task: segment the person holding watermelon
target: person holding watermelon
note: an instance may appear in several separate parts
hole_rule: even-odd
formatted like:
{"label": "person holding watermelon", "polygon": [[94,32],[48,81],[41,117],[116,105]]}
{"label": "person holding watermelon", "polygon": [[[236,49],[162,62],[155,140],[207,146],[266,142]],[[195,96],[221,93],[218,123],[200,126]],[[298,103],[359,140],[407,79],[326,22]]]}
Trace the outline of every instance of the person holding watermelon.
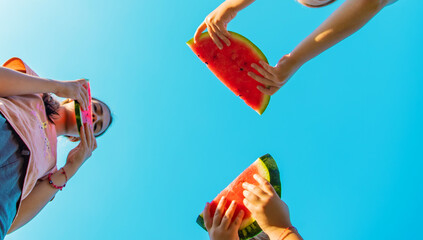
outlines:
{"label": "person holding watermelon", "polygon": [[[274,68],[263,61],[250,65],[262,75],[260,76],[252,72],[247,72],[250,77],[266,86],[257,86],[258,90],[267,95],[272,95],[278,91],[303,64],[315,57],[329,48],[357,31],[386,6],[398,0],[345,0],[345,2],[315,30],[308,36],[290,53],[282,57]],[[202,32],[207,29],[210,36],[219,49],[223,49],[224,45],[230,46],[230,34],[227,30],[227,24],[236,16],[238,12],[254,2],[256,0],[226,0],[206,17],[194,34],[194,44],[198,41]],[[334,0],[296,0],[305,6],[314,8],[326,6],[336,1]]]}
{"label": "person holding watermelon", "polygon": [[[297,231],[291,224],[288,207],[279,197],[275,190],[270,183],[258,174],[254,174],[254,178],[260,185],[256,185],[245,182],[241,185],[245,189],[243,193],[244,197],[243,203],[251,213],[254,219],[256,220],[263,232],[251,239],[258,240],[303,240]],[[203,210],[204,222],[211,240],[239,240],[238,231],[240,227],[242,218],[244,214],[242,210],[235,216],[236,203],[233,200],[225,213],[224,208],[226,200],[223,196],[216,209],[214,216],[210,216],[210,204],[207,203],[205,209]]]}
{"label": "person holding watermelon", "polygon": [[[35,217],[48,202],[52,200],[57,192],[65,187],[68,180],[72,178],[85,161],[89,158],[97,146],[95,137],[104,133],[108,128],[112,120],[110,110],[103,102],[93,100],[92,124],[87,123],[82,125],[78,132],[75,114],[75,100],[79,102],[82,109],[87,109],[91,101],[88,97],[85,79],[70,81],[58,81],[38,77],[20,58],[12,58],[0,68],[0,240],[4,239],[5,235],[18,229]],[[73,141],[81,141],[76,147],[69,152],[65,166],[58,171],[56,167],[57,137],[61,135],[71,137]],[[60,97],[75,99],[59,103],[53,99],[49,93],[53,93]]]}

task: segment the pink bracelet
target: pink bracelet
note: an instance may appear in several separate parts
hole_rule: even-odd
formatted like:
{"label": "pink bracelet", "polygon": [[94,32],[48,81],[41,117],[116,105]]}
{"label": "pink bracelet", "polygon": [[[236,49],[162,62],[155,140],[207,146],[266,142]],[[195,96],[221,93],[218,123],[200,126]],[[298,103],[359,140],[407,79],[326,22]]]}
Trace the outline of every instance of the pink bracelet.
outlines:
{"label": "pink bracelet", "polygon": [[282,233],[279,238],[279,240],[284,240],[290,233],[294,231],[297,232],[297,229],[295,227],[291,226],[286,228],[285,229]]}
{"label": "pink bracelet", "polygon": [[[65,185],[67,183],[68,179],[67,175],[64,168],[61,168],[62,172],[62,174],[64,174],[66,182],[65,180]],[[64,187],[64,186],[63,185],[63,187]]]}
{"label": "pink bracelet", "polygon": [[49,173],[48,176],[49,183],[52,187],[61,191],[62,191],[62,190],[66,185],[68,179],[66,173],[64,169],[62,167],[63,172],[62,170],[62,173],[65,177],[66,181],[65,182],[62,186],[58,186],[54,184],[51,178],[51,177],[53,174],[54,173]]}

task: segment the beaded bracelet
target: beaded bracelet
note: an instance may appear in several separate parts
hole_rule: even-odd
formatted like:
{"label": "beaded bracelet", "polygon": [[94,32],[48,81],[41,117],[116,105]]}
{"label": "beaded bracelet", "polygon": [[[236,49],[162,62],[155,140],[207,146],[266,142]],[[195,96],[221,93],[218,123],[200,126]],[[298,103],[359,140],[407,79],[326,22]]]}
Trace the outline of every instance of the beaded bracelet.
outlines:
{"label": "beaded bracelet", "polygon": [[[283,240],[291,233],[287,231],[290,231],[291,229],[291,232],[295,231],[297,232],[297,229],[295,227],[291,226],[286,228],[285,229],[282,233],[278,239],[281,240]],[[287,232],[289,233],[287,234],[286,234]]]}
{"label": "beaded bracelet", "polygon": [[62,186],[58,186],[54,184],[51,178],[51,177],[53,174],[54,173],[49,173],[48,176],[49,183],[52,187],[61,191],[63,191],[61,190],[65,187],[68,180],[66,173],[63,167],[62,169],[62,173],[65,177],[66,181],[65,182]]}

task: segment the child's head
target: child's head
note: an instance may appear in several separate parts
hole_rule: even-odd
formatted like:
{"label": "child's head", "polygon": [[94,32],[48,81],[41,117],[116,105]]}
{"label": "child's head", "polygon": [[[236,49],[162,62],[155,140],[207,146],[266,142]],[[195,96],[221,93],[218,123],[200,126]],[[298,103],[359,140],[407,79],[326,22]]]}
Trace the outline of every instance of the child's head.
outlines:
{"label": "child's head", "polygon": [[[75,125],[75,127],[69,127],[69,125],[66,127],[69,129],[75,128],[75,130],[68,131],[66,135],[71,141],[75,141],[79,140],[78,135],[76,128],[76,124],[74,116],[74,100],[70,99],[66,99],[60,103],[56,100],[49,94],[43,94],[43,99],[46,111],[47,116],[49,121],[54,124],[58,118],[61,118],[59,108],[60,108],[66,105],[68,109],[72,109],[72,111],[66,111],[70,114],[63,114],[62,118],[67,122],[70,122],[72,126]],[[92,98],[92,108],[93,126],[94,136],[98,137],[102,135],[107,131],[113,120],[110,108],[102,101],[96,98]],[[63,122],[62,120],[57,122]]]}
{"label": "child's head", "polygon": [[[113,119],[111,111],[107,104],[106,104],[102,101],[98,99],[93,97],[92,100],[92,110],[93,128],[93,132],[95,137],[97,138],[104,134],[112,123]],[[61,105],[70,104],[74,105],[74,100],[68,99],[61,103]],[[74,136],[67,136],[69,140],[74,142],[79,141],[79,135],[78,137]],[[72,109],[74,109],[73,106]]]}
{"label": "child's head", "polygon": [[110,108],[109,108],[107,104],[100,100],[95,98],[92,98],[92,102],[93,122],[93,128],[95,137],[99,137],[104,134],[112,123],[113,119]]}
{"label": "child's head", "polygon": [[326,6],[336,1],[337,0],[298,0],[298,2],[305,6],[315,8]]}

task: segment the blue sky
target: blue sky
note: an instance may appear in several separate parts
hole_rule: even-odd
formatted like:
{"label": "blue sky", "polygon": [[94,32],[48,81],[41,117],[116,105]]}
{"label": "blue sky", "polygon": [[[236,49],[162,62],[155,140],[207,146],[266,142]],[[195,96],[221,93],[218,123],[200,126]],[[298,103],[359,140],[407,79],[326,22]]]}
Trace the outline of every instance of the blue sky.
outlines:
{"label": "blue sky", "polygon": [[[420,26],[423,18],[417,7],[418,0],[400,1],[385,9],[357,33],[304,65],[278,93],[273,96],[265,113],[259,116],[222,85],[186,45],[200,23],[222,1],[171,1],[167,0],[149,1],[49,1],[35,2],[16,0],[1,3],[2,37],[0,41],[1,62],[15,56],[22,58],[41,76],[64,80],[89,78],[93,95],[108,103],[115,117],[112,127],[98,142],[98,148],[66,187],[33,221],[9,236],[5,240],[34,240],[58,237],[63,240],[78,239],[200,239],[208,239],[206,232],[196,225],[195,218],[208,202],[259,156],[269,153],[276,159],[281,173],[282,197],[290,208],[292,222],[306,239],[415,239],[420,233],[423,197],[422,106],[423,75],[421,68],[423,33]],[[229,30],[243,34],[261,49],[272,65],[290,51],[340,5],[342,1],[321,9],[308,9],[291,0],[278,1],[258,0],[229,23]],[[76,145],[59,138],[59,165],[63,165],[68,151]]]}

